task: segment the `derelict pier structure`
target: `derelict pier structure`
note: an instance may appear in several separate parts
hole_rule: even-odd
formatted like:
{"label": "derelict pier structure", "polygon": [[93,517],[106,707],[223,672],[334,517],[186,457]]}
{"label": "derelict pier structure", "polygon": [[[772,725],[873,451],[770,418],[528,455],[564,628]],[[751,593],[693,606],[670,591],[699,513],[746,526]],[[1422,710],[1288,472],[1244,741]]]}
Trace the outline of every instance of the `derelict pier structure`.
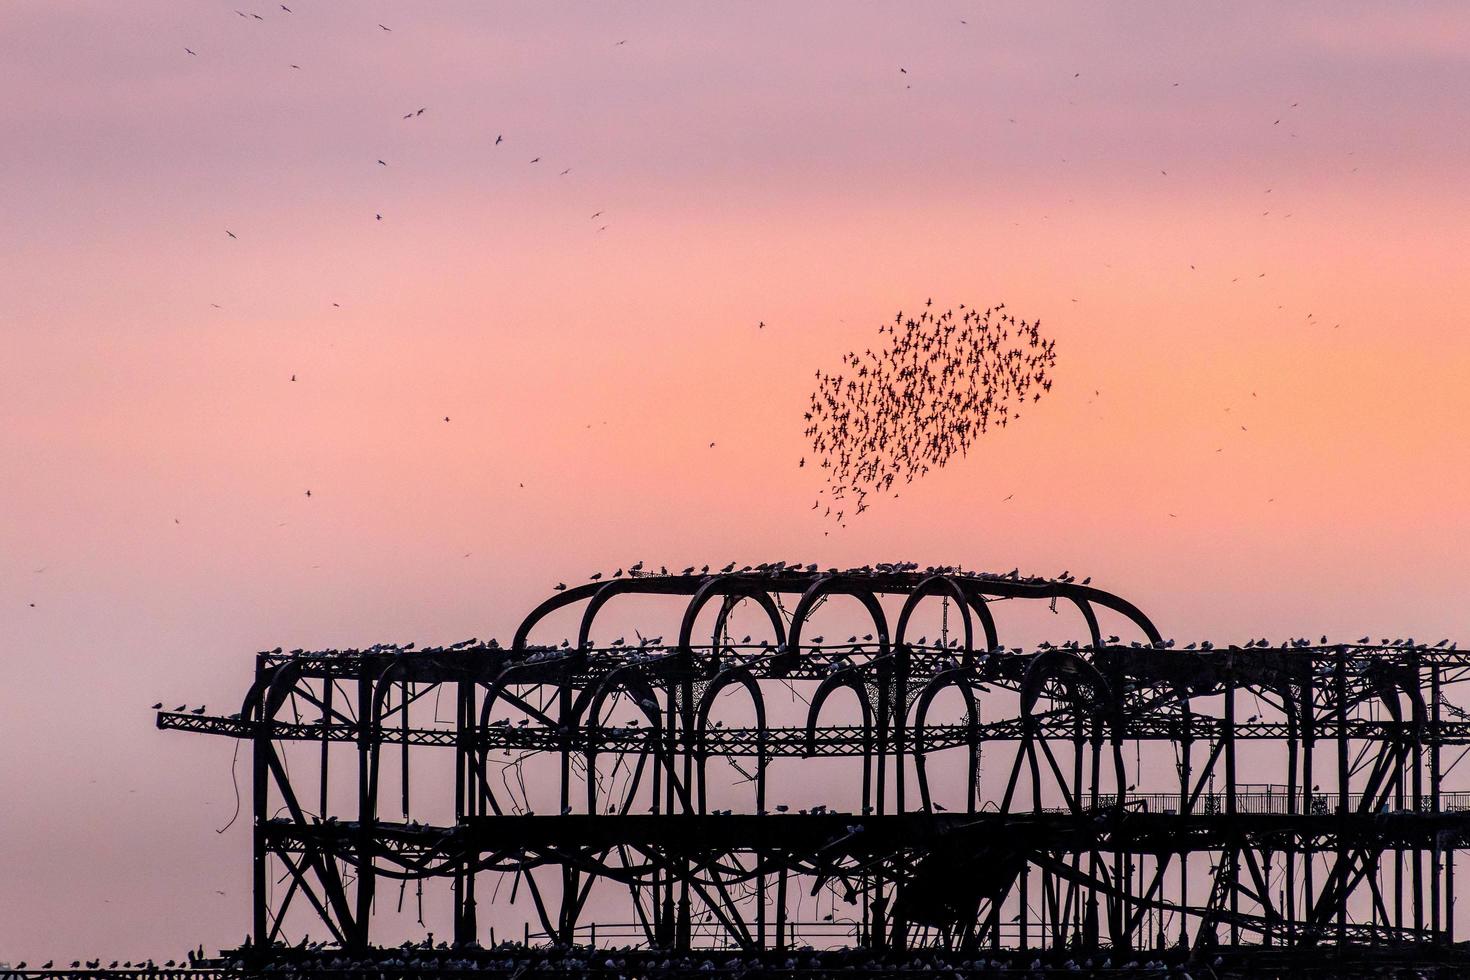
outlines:
{"label": "derelict pier structure", "polygon": [[[1087,584],[894,565],[840,571],[779,564],[726,573],[636,575],[559,591],[527,615],[508,644],[260,654],[238,717],[161,711],[158,726],[237,738],[248,745],[253,842],[253,942],[265,946],[310,930],[350,950],[370,947],[376,917],[427,890],[445,894],[455,942],[488,944],[492,906],[505,939],[505,902],[524,913],[532,940],[690,948],[782,949],[800,944],[959,950],[1365,945],[1440,946],[1454,941],[1456,862],[1470,829],[1470,781],[1454,790],[1455,765],[1470,746],[1466,654],[1444,644],[1295,641],[1186,649],[1167,642],[1135,605]],[[1020,647],[1006,632],[1014,613],[1072,633]],[[565,644],[531,642],[557,622],[567,625]]]}

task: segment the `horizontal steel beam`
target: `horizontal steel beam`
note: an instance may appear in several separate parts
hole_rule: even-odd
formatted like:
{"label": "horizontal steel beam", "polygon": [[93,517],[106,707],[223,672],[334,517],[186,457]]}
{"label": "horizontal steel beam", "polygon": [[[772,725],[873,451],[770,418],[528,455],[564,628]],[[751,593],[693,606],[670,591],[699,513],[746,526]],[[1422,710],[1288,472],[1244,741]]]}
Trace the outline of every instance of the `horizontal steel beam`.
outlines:
{"label": "horizontal steel beam", "polygon": [[[710,728],[702,741],[683,731],[675,732],[675,745],[681,749],[701,746],[712,756],[756,756],[763,750],[769,757],[848,756],[874,751],[875,734],[859,726],[819,726],[815,731],[814,752],[809,752],[805,728]],[[488,750],[570,751],[582,753],[595,746],[600,753],[639,752],[649,747],[653,729],[580,728],[568,733],[535,725],[523,728],[490,726],[466,731],[465,744]],[[1119,736],[1125,740],[1208,741],[1222,737],[1227,729],[1223,720],[1195,714],[1188,725],[1178,718],[1132,718]],[[249,739],[256,736],[258,725],[240,719],[162,711],[157,716],[157,728]],[[358,725],[273,721],[265,732],[272,740],[358,742],[361,733]],[[1335,738],[1344,730],[1350,739],[1382,741],[1403,737],[1408,725],[1350,718],[1345,729],[1329,718],[1315,723],[1314,736],[1323,741]],[[414,728],[385,724],[373,739],[379,743],[450,747],[460,744],[457,730],[445,728]],[[1036,726],[1037,735],[1056,740],[1107,738],[1113,736],[1112,728],[1085,718],[1080,726],[1066,717],[1045,719]],[[1420,745],[1470,745],[1470,721],[1424,725]],[[928,725],[924,735],[925,750],[937,751],[969,745],[969,725]],[[1019,741],[1027,734],[1025,722],[1020,718],[976,725],[975,732],[978,741]],[[1288,725],[1277,722],[1236,723],[1235,739],[1278,740],[1288,738]],[[913,752],[914,732],[908,731],[908,751]]]}

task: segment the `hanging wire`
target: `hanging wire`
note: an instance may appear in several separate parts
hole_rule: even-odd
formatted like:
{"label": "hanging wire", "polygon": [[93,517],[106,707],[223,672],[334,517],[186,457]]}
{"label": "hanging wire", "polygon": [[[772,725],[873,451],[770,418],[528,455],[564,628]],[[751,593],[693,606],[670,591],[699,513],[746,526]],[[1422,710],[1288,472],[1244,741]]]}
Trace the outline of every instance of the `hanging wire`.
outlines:
{"label": "hanging wire", "polygon": [[231,768],[231,775],[235,798],[235,809],[230,819],[223,827],[216,830],[216,834],[223,834],[231,827],[239,815],[241,807],[241,799],[236,770],[240,745],[240,741],[237,738]]}

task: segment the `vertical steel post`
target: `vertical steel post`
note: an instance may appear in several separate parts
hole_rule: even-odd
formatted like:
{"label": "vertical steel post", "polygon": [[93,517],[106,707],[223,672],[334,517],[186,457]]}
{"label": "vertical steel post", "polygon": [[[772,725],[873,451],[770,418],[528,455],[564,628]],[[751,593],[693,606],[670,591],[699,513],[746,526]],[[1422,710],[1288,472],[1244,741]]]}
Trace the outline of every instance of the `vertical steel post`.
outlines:
{"label": "vertical steel post", "polygon": [[265,709],[268,699],[268,689],[264,683],[265,657],[261,654],[256,656],[255,677],[256,690],[262,691],[260,717],[256,719],[257,728],[252,740],[252,881],[252,942],[263,949],[269,932],[268,911],[268,891],[266,823],[268,816],[268,781],[266,752],[271,751]]}
{"label": "vertical steel post", "polygon": [[[1233,831],[1237,809],[1236,788],[1235,719],[1236,667],[1233,655],[1227,669],[1224,706],[1224,725],[1226,781],[1226,793],[1225,810]],[[1232,946],[1239,946],[1238,908],[1239,845],[1233,838],[1229,844],[1228,867],[1230,894],[1229,898],[1232,917],[1230,932]]]}
{"label": "vertical steel post", "polygon": [[[1347,704],[1347,656],[1345,647],[1339,646],[1337,652],[1335,679],[1335,712],[1337,725],[1338,783],[1337,873],[1341,882],[1345,886],[1347,882],[1347,821],[1349,813],[1349,785],[1350,779]],[[1337,940],[1340,945],[1346,939],[1347,893],[1345,887],[1338,898],[1336,911],[1337,927]]]}
{"label": "vertical steel post", "polygon": [[[1190,787],[1192,775],[1193,714],[1191,703],[1186,695],[1183,702],[1181,718],[1179,785],[1179,814],[1182,820],[1190,812]],[[1179,902],[1181,909],[1188,908],[1189,852],[1181,848],[1179,855],[1180,860],[1179,879]],[[1179,915],[1179,943],[1181,947],[1188,947],[1188,917],[1181,911]]]}
{"label": "vertical steel post", "polygon": [[[1442,775],[1440,753],[1440,732],[1441,668],[1436,658],[1431,667],[1430,684],[1431,702],[1429,739],[1431,744],[1429,753],[1431,812],[1437,816],[1442,810],[1441,789]],[[1431,927],[1437,938],[1441,932],[1442,856],[1440,839],[1436,834],[1431,846]]]}
{"label": "vertical steel post", "polygon": [[372,853],[375,830],[375,809],[370,776],[372,755],[377,749],[376,741],[378,734],[374,729],[372,714],[373,684],[370,672],[363,663],[358,663],[358,776],[359,822],[357,840],[356,914],[351,944],[355,949],[364,950],[369,944],[371,915],[374,902],[375,872]]}
{"label": "vertical steel post", "polygon": [[[1298,771],[1299,716],[1292,702],[1292,686],[1289,678],[1282,692],[1287,721],[1288,780],[1287,785],[1286,811],[1288,816],[1295,816],[1298,812],[1297,785]],[[1297,852],[1294,839],[1289,839],[1283,848],[1284,880],[1282,907],[1286,922],[1286,945],[1294,946],[1297,938],[1296,917],[1296,897],[1295,893]],[[1307,653],[1296,660],[1305,662],[1307,676],[1311,673],[1312,653]]]}
{"label": "vertical steel post", "polygon": [[321,739],[319,802],[318,816],[325,820],[329,807],[329,756],[331,715],[335,680],[330,671],[324,671],[321,722],[322,726]]}
{"label": "vertical steel post", "polygon": [[[1315,655],[1311,660],[1302,688],[1301,707],[1302,741],[1302,778],[1303,814],[1309,821],[1315,814],[1315,791],[1313,759],[1315,742],[1316,714],[1315,682],[1317,661]],[[1315,897],[1314,880],[1314,866],[1316,847],[1315,835],[1308,833],[1302,835],[1303,919],[1308,927],[1308,935],[1302,938],[1304,942],[1312,941],[1310,922]]]}
{"label": "vertical steel post", "polygon": [[[1416,819],[1422,820],[1425,811],[1423,791],[1423,777],[1424,734],[1422,726],[1414,724],[1412,713],[1406,726],[1412,734],[1413,740],[1411,754],[1412,801]],[[1421,940],[1424,925],[1423,852],[1419,835],[1415,835],[1411,851],[1414,925],[1416,932],[1416,942]],[[1414,677],[1416,693],[1424,691],[1420,655],[1416,647],[1410,655],[1410,664]]]}

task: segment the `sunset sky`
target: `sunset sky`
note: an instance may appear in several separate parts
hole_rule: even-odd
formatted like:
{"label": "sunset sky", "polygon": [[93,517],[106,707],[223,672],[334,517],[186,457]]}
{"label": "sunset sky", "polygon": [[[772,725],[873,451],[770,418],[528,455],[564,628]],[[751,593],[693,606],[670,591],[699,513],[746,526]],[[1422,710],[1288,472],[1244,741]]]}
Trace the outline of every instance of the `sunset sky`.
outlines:
{"label": "sunset sky", "polygon": [[[834,566],[901,559],[1051,575],[1066,569],[1133,600],[1180,641],[1298,634],[1470,639],[1466,565],[1470,463],[1470,12],[1460,3],[1379,4],[562,4],[269,2],[7,2],[0,9],[0,384],[0,958],[167,955],[240,941],[249,915],[246,823],[218,836],[234,807],[230,743],[155,730],[154,700],[236,710],[258,649],[505,637],[552,585],[644,559],[655,566],[796,559]],[[814,373],[875,342],[877,326],[933,297],[936,306],[1005,304],[1058,340],[1054,390],[969,454],[839,528],[810,511],[821,477],[797,464]]]}

